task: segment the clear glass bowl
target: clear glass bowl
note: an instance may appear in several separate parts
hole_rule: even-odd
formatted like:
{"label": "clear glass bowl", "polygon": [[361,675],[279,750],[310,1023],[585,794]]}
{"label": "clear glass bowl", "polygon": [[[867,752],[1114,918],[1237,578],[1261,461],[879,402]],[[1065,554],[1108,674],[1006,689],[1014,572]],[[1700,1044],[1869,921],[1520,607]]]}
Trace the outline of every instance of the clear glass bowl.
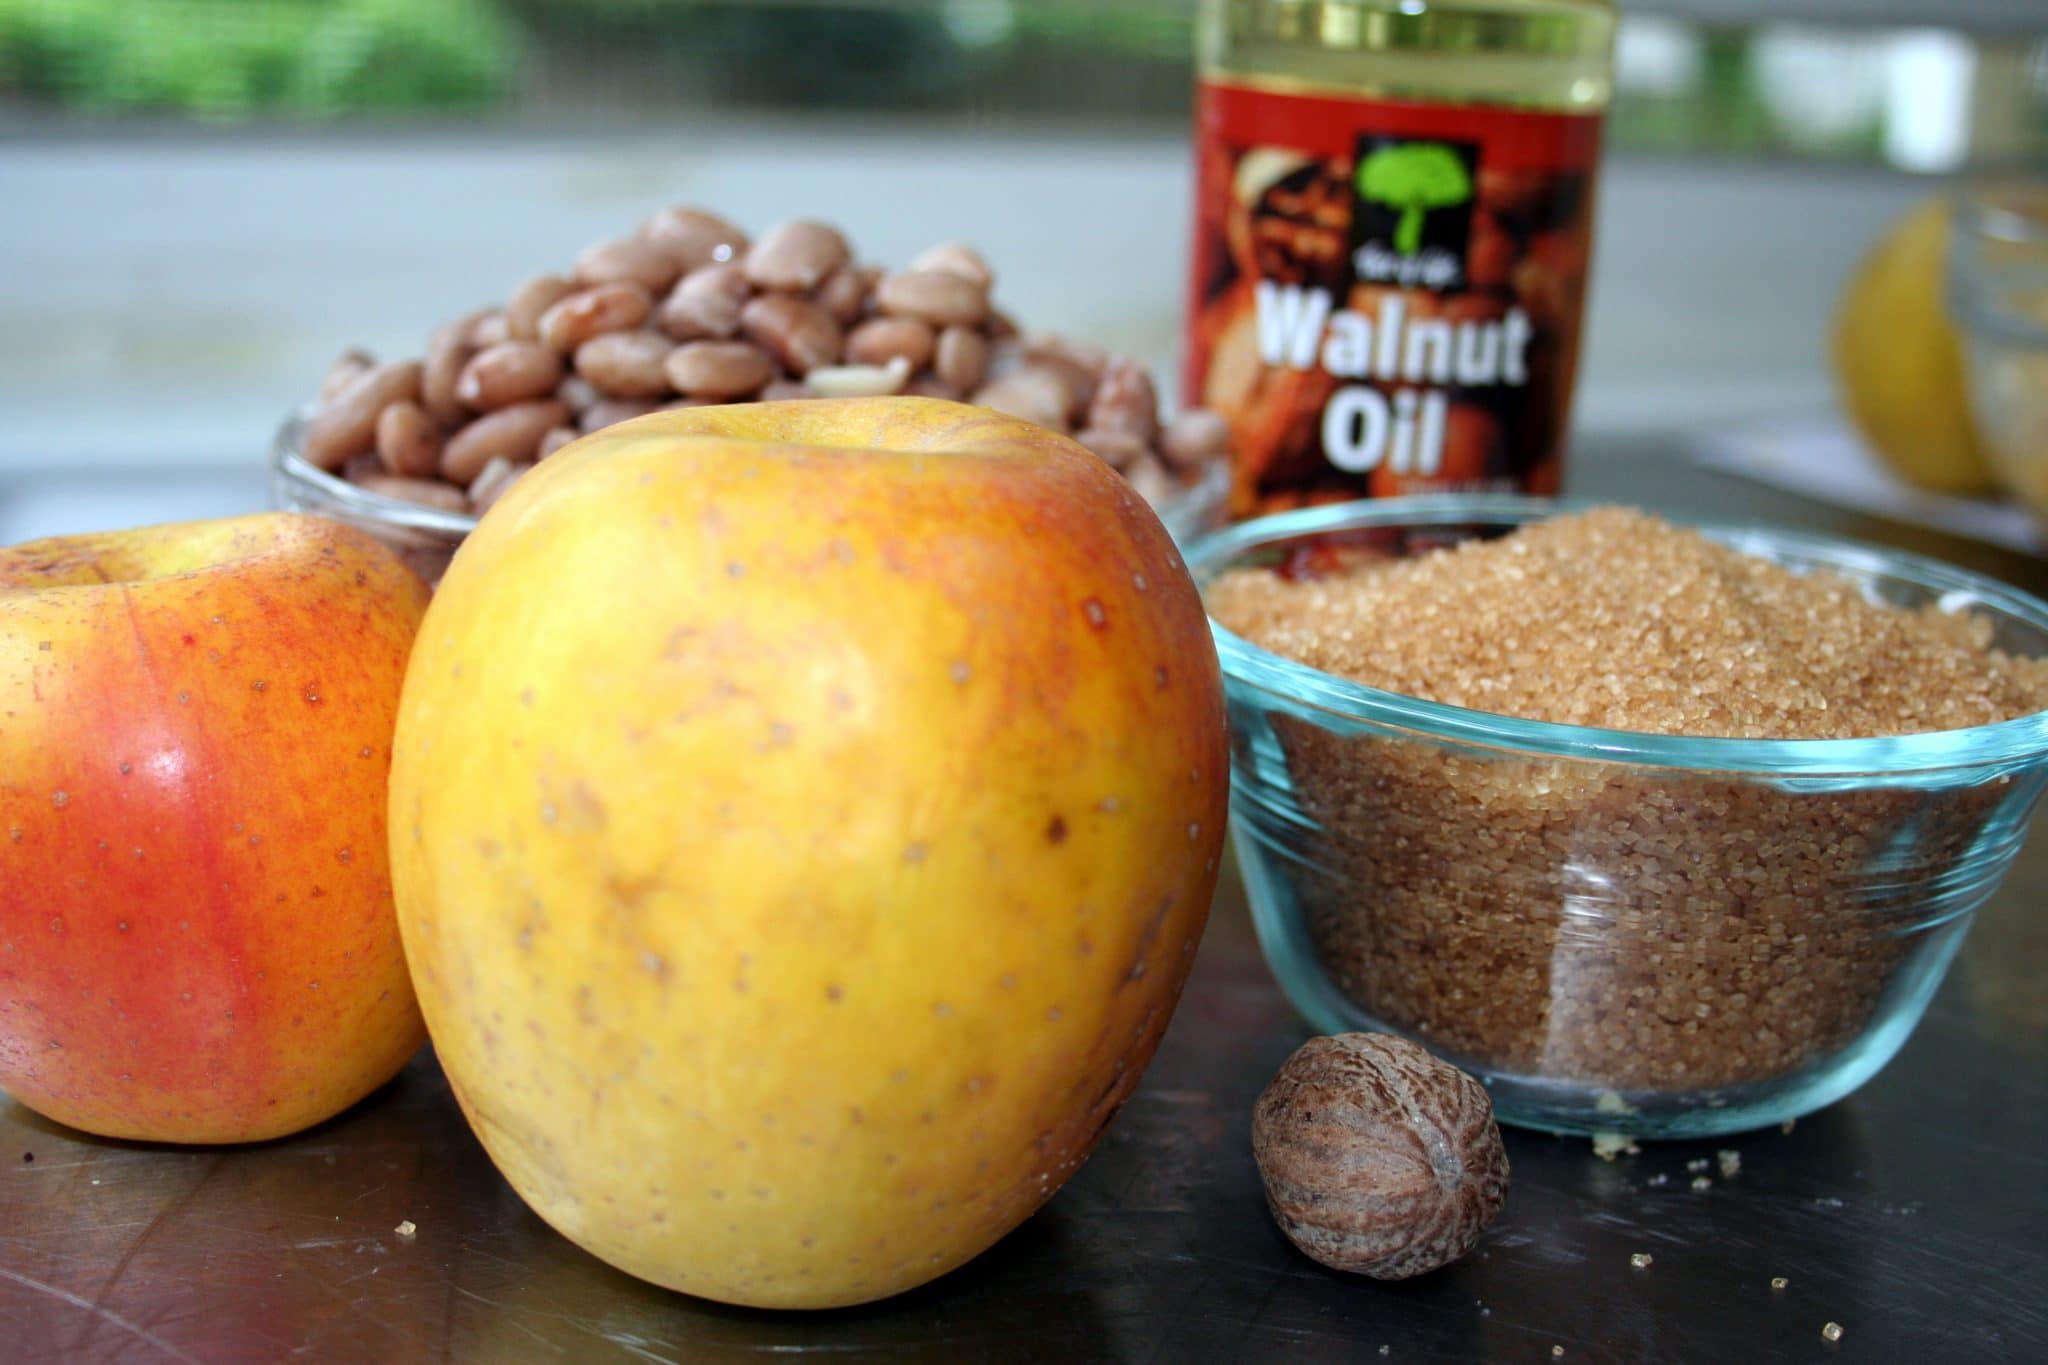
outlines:
{"label": "clear glass bowl", "polygon": [[2048,528],[2048,181],[2006,182],[1980,187],[1960,197],[1950,244],[1948,287],[1950,310],[1962,331],[1966,379],[1972,413],[1987,455],[2003,484]]}
{"label": "clear glass bowl", "polygon": [[[1507,718],[1368,688],[1274,655],[1216,626],[1232,725],[1234,838],[1259,938],[1280,985],[1319,1031],[1389,1031],[1413,1037],[1485,1081],[1503,1121],[1551,1131],[1684,1138],[1744,1130],[1804,1115],[1849,1093],[1887,1064],[1915,1027],[1977,910],[2011,866],[2048,775],[2048,712],[1974,729],[1868,740],[1776,741],[1666,737]],[[1194,543],[1187,561],[1204,586],[1227,568],[1265,563],[1328,532],[1377,528],[1395,554],[1508,530],[1573,506],[1539,499],[1453,495],[1372,501],[1292,512],[1237,525]],[[2048,605],[1996,582],[1925,559],[1800,534],[1709,525],[1707,535],[1800,571],[1829,568],[1884,603],[1978,612],[1992,622],[1996,647],[2023,656],[2048,655]]]}
{"label": "clear glass bowl", "polygon": [[[298,452],[305,418],[296,414],[281,425],[271,443],[270,470],[273,503],[281,509],[318,513],[355,525],[397,549],[430,584],[437,584],[456,548],[476,524],[476,516],[445,512],[365,490],[304,460]],[[1229,477],[1226,463],[1218,460],[1195,485],[1155,509],[1176,543],[1183,545],[1221,524]]]}
{"label": "clear glass bowl", "polygon": [[438,583],[457,547],[477,523],[474,516],[447,512],[365,490],[308,462],[298,453],[306,417],[297,414],[283,422],[273,439],[269,458],[272,501],[279,509],[320,514],[358,527],[395,549],[430,585]]}

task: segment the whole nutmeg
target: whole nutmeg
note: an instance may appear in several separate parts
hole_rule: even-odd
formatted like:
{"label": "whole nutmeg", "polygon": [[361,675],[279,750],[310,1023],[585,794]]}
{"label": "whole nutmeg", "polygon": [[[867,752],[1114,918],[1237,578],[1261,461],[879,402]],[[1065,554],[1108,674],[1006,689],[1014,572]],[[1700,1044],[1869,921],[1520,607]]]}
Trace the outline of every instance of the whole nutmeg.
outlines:
{"label": "whole nutmeg", "polygon": [[1489,1098],[1480,1083],[1407,1040],[1381,1035],[1353,1033],[1311,1039],[1292,1055],[1255,1103],[1252,1147],[1275,1221],[1297,1247],[1322,1264],[1383,1279],[1405,1278],[1439,1268],[1467,1254],[1504,1200],[1510,1172]]}

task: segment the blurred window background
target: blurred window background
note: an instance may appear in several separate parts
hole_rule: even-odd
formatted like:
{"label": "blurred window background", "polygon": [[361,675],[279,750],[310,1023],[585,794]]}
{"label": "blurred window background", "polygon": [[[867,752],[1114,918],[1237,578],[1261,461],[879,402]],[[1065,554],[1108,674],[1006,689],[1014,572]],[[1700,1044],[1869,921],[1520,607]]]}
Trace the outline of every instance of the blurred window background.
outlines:
{"label": "blurred window background", "polygon": [[[1186,0],[0,0],[0,453],[0,537],[119,519],[98,500],[115,488],[160,520],[260,499],[267,437],[345,347],[416,356],[428,332],[672,202],[700,202],[756,231],[795,215],[839,222],[867,262],[899,264],[938,239],[971,240],[997,264],[999,301],[1026,325],[1065,332],[1154,363],[1168,391],[1183,327],[1194,4]],[[1944,176],[2048,164],[2048,0],[1624,0],[1576,420],[1581,437],[1659,455],[1714,424],[1830,409],[1826,322],[1856,254]]]}
{"label": "blurred window background", "polygon": [[[855,110],[994,122],[1053,119],[1183,120],[1188,109],[1192,0],[0,0],[0,116],[10,131],[170,118],[220,124],[426,120],[555,127],[653,119],[689,109]],[[1609,146],[1624,151],[1880,162],[1918,172],[2048,158],[2048,5],[2039,0],[1623,0]]]}

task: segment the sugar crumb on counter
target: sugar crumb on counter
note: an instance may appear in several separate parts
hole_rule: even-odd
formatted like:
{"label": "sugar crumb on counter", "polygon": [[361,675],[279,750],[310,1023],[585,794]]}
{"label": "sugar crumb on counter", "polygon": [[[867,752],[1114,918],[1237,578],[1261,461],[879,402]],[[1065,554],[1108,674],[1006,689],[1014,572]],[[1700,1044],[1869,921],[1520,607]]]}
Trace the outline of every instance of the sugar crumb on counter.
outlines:
{"label": "sugar crumb on counter", "polygon": [[1619,1156],[1640,1154],[1640,1148],[1628,1135],[1617,1132],[1597,1132],[1592,1135],[1591,1140],[1593,1155],[1603,1161],[1614,1162]]}

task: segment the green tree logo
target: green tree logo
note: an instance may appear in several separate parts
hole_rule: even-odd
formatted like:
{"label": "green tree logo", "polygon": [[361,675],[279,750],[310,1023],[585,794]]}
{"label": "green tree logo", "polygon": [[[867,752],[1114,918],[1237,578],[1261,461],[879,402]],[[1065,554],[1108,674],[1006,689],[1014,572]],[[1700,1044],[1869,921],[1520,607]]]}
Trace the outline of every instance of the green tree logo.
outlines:
{"label": "green tree logo", "polygon": [[1470,177],[1457,153],[1441,143],[1405,143],[1380,147],[1369,155],[1357,171],[1356,184],[1361,197],[1399,211],[1401,215],[1394,235],[1394,247],[1403,256],[1414,256],[1420,248],[1425,216],[1429,211],[1463,204],[1473,192]]}

